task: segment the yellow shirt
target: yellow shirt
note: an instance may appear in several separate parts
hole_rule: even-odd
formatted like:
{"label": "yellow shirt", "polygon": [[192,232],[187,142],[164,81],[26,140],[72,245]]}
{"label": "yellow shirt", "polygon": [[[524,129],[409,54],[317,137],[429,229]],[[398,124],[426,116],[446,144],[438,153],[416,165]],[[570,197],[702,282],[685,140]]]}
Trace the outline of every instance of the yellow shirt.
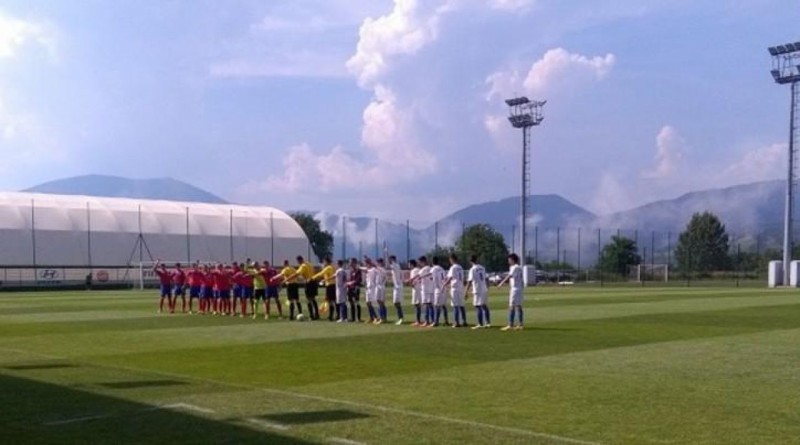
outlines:
{"label": "yellow shirt", "polygon": [[297,268],[296,273],[306,281],[304,282],[308,282],[313,280],[314,272],[313,267],[308,263],[303,263]]}
{"label": "yellow shirt", "polygon": [[284,283],[289,284],[297,283],[296,282],[296,277],[295,279],[287,280],[287,278],[295,274],[297,272],[296,271],[293,267],[289,266],[285,266],[278,275],[280,277],[284,278]]}
{"label": "yellow shirt", "polygon": [[261,289],[265,289],[266,285],[266,281],[263,274],[262,275],[261,270],[250,267],[250,268],[246,269],[247,274],[253,277],[254,289],[260,290]]}
{"label": "yellow shirt", "polygon": [[335,272],[334,268],[330,265],[326,265],[321,271],[313,276],[311,280],[317,280],[321,278],[323,279],[326,286],[330,286],[335,285]]}

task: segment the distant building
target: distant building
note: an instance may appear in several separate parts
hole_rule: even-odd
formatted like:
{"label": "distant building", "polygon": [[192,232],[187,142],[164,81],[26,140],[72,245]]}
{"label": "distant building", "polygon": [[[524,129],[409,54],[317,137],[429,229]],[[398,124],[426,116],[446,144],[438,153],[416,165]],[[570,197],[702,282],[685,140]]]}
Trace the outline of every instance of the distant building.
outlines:
{"label": "distant building", "polygon": [[301,227],[286,213],[275,208],[155,200],[8,192],[0,192],[0,267],[72,266],[117,267],[139,264],[140,260],[147,261],[159,258],[169,261],[227,262],[249,258],[256,260],[281,261],[309,253],[309,242]]}

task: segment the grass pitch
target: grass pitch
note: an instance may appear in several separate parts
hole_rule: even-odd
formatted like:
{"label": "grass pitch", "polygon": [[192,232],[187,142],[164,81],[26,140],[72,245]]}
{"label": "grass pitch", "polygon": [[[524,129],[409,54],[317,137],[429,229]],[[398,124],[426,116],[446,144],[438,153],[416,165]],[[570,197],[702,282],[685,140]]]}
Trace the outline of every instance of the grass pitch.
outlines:
{"label": "grass pitch", "polygon": [[507,317],[502,293],[493,294],[493,330],[417,329],[406,326],[251,320],[227,317],[157,314],[155,292],[61,292],[0,294],[0,422],[3,443],[87,443],[142,444],[146,443],[427,444],[491,443],[496,444],[667,443],[800,444],[800,295],[795,291],[719,288],[688,289],[620,288],[537,288],[526,293],[526,331],[499,332]]}

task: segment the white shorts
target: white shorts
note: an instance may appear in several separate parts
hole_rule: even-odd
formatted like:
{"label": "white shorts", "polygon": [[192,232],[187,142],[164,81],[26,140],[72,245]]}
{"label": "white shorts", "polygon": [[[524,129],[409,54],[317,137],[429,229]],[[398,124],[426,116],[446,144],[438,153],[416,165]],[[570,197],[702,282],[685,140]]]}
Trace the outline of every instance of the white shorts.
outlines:
{"label": "white shorts", "polygon": [[473,296],[473,304],[474,306],[478,306],[487,305],[488,303],[488,293],[486,292],[483,292],[479,293],[474,293]]}
{"label": "white shorts", "polygon": [[422,304],[432,304],[434,301],[434,297],[433,293],[423,293],[422,300]]}
{"label": "white shorts", "polygon": [[369,303],[375,303],[378,301],[377,298],[377,289],[373,288],[367,288],[366,291],[366,301]]}
{"label": "white shorts", "polygon": [[415,288],[412,288],[412,296],[411,300],[413,305],[417,305],[422,304],[421,291]]}
{"label": "white shorts", "polygon": [[347,302],[347,290],[345,289],[337,289],[336,294],[336,300],[335,300],[337,304],[343,304]]}
{"label": "white shorts", "polygon": [[396,304],[402,304],[404,300],[404,292],[402,287],[394,287],[393,290],[393,303]]}
{"label": "white shorts", "polygon": [[447,294],[443,292],[439,291],[435,291],[434,293],[433,300],[433,304],[437,306],[442,306],[446,304],[447,300]]}
{"label": "white shorts", "polygon": [[381,286],[376,289],[376,297],[377,301],[381,302],[385,301],[385,287]]}
{"label": "white shorts", "polygon": [[521,306],[523,303],[523,298],[524,294],[521,289],[511,289],[509,296],[509,306]]}
{"label": "white shorts", "polygon": [[455,307],[461,306],[465,306],[465,294],[463,289],[461,290],[452,289],[450,294],[451,298],[451,305]]}

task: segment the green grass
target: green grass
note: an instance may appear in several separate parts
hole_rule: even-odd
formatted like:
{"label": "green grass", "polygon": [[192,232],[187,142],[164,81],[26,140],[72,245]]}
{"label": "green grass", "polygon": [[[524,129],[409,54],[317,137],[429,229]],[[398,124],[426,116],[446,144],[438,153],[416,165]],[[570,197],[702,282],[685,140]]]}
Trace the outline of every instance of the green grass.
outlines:
{"label": "green grass", "polygon": [[[415,329],[409,326],[312,323],[191,315],[158,315],[152,291],[0,293],[0,423],[4,443],[223,443],[458,444],[462,443],[747,444],[800,443],[800,294],[794,291],[747,288],[578,288],[535,288],[526,295],[526,331]],[[502,326],[506,316],[502,293],[492,297],[493,325]]]}

